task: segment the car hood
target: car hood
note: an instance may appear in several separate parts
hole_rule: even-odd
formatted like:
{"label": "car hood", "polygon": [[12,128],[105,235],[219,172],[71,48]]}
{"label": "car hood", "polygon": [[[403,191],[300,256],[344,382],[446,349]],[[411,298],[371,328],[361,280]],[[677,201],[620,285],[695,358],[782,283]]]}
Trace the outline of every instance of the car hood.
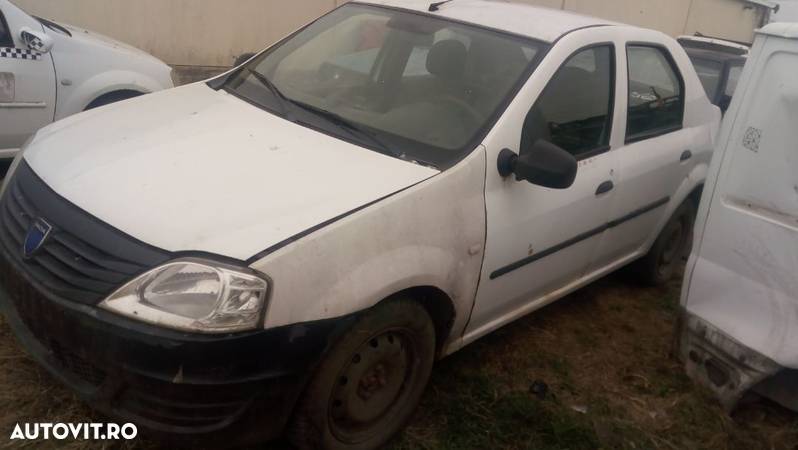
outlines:
{"label": "car hood", "polygon": [[37,175],[58,194],[104,222],[144,242],[169,251],[200,251],[246,260],[268,248],[323,223],[402,190],[437,174],[438,170],[393,158],[331,137],[293,123],[251,105],[223,91],[218,92],[201,83],[148,95],[74,116],[44,128],[25,151],[24,158]]}

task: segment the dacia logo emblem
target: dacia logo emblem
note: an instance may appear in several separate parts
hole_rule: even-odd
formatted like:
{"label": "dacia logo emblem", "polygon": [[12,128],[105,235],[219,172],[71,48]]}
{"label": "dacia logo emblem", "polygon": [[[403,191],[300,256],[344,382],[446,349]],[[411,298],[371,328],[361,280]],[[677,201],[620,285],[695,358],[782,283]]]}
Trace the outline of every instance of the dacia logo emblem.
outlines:
{"label": "dacia logo emblem", "polygon": [[45,220],[41,218],[37,218],[32,224],[28,230],[23,247],[23,254],[25,258],[30,258],[42,247],[52,230],[52,226]]}

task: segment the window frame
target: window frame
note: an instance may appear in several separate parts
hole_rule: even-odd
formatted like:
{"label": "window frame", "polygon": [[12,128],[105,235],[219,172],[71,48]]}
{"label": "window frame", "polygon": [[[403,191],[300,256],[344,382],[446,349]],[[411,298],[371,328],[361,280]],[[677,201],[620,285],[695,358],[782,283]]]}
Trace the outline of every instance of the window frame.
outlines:
{"label": "window frame", "polygon": [[[669,49],[664,45],[659,43],[640,41],[631,41],[626,43],[627,95],[627,120],[625,134],[625,144],[630,144],[658,137],[684,129],[684,121],[686,106],[686,100],[685,83],[683,75],[679,67]],[[631,86],[631,67],[629,55],[629,51],[630,47],[637,47],[652,48],[661,52],[673,71],[679,83],[680,92],[679,99],[681,106],[681,110],[679,124],[673,126],[651,130],[630,136],[629,129],[630,90]]]}
{"label": "window frame", "polygon": [[[615,42],[611,41],[592,43],[578,49],[569,54],[558,67],[541,92],[537,97],[524,118],[524,126],[527,118],[537,105],[541,98],[544,97],[549,90],[554,79],[563,67],[579,54],[585,51],[596,48],[605,47],[609,48],[610,58],[610,68],[608,118],[609,136],[607,144],[602,145],[578,155],[573,155],[577,161],[581,161],[598,156],[611,150],[617,99],[617,55]],[[519,147],[519,155],[523,151]]]}
{"label": "window frame", "polygon": [[0,47],[11,48],[16,48],[12,31],[11,30],[5,17],[5,15],[1,9],[0,12],[0,25],[3,25],[7,33],[9,42],[4,42],[0,39]]}

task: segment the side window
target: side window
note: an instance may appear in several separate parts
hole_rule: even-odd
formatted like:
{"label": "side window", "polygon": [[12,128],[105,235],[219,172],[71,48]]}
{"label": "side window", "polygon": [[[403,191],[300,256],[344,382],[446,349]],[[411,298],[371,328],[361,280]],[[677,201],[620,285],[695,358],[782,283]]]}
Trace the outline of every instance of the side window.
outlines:
{"label": "side window", "polygon": [[614,48],[609,45],[592,47],[578,52],[569,58],[553,77],[525,119],[521,142],[521,154],[529,151],[534,143],[541,139],[552,143],[570,152],[578,159],[589,157],[608,149],[611,132],[614,100]]}
{"label": "side window", "polygon": [[0,47],[14,47],[12,36],[2,11],[0,11]]}
{"label": "side window", "polygon": [[667,50],[655,46],[631,45],[627,47],[629,78],[629,98],[626,142],[633,142],[674,131],[682,127],[684,111],[684,89],[682,79]]}
{"label": "side window", "polygon": [[734,95],[742,73],[743,67],[742,65],[735,65],[730,68],[728,78],[726,85],[725,95],[731,97]]}

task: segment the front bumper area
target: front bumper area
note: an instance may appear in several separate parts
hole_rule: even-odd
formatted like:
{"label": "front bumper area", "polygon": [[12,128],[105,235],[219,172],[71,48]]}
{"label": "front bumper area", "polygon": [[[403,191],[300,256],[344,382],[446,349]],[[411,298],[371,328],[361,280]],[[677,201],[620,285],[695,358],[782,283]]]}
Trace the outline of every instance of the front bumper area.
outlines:
{"label": "front bumper area", "polygon": [[679,344],[679,356],[684,362],[688,376],[698,383],[707,387],[713,392],[727,411],[731,412],[746,393],[767,385],[773,377],[784,371],[777,363],[751,349],[727,335],[722,331],[695,315],[683,310],[680,317]]}
{"label": "front bumper area", "polygon": [[58,379],[73,389],[95,409],[120,421],[135,423],[146,433],[187,443],[200,443],[204,446],[227,446],[259,442],[280,436],[307,378],[337,332],[348,323],[346,319],[297,325],[270,330],[220,336],[197,335],[171,331],[136,322],[90,306],[60,299],[37,288],[27,274],[14,268],[4,251],[0,249],[0,308],[21,344],[35,359]]}

